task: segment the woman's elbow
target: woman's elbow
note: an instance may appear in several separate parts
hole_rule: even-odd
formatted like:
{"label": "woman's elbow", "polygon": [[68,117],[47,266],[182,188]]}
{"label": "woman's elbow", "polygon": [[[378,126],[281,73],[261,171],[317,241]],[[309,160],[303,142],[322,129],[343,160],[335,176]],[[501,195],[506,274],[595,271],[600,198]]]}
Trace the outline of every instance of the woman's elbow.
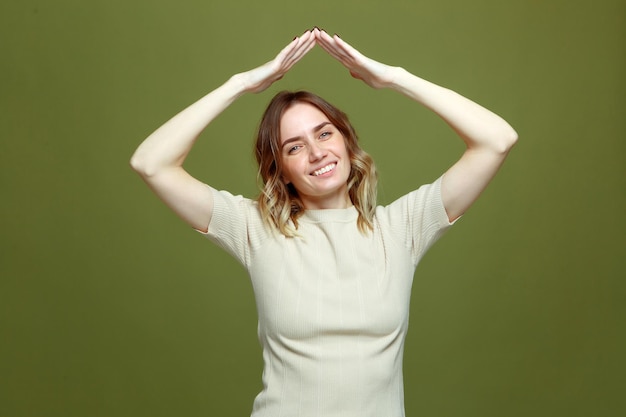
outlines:
{"label": "woman's elbow", "polygon": [[519,137],[516,131],[511,127],[502,133],[500,141],[500,148],[503,153],[508,153],[514,146],[517,142]]}
{"label": "woman's elbow", "polygon": [[518,133],[510,126],[506,129],[505,129],[497,135],[497,139],[494,143],[496,152],[504,155],[508,153],[514,146],[518,140]]}
{"label": "woman's elbow", "polygon": [[148,164],[146,163],[145,158],[143,158],[135,152],[132,156],[130,160],[130,165],[132,169],[142,177],[148,177],[152,175],[151,171]]}

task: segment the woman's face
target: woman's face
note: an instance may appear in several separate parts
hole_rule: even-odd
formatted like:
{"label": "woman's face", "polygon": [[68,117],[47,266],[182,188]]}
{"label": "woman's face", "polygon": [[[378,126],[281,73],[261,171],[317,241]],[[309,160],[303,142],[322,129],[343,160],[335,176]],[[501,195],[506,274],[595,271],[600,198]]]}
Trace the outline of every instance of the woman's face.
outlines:
{"label": "woman's face", "polygon": [[343,136],[340,132],[318,108],[307,103],[296,103],[284,112],[280,124],[280,139],[283,176],[285,183],[292,184],[295,188],[306,209],[346,208],[352,205],[348,192],[347,183],[351,168],[350,161]]}

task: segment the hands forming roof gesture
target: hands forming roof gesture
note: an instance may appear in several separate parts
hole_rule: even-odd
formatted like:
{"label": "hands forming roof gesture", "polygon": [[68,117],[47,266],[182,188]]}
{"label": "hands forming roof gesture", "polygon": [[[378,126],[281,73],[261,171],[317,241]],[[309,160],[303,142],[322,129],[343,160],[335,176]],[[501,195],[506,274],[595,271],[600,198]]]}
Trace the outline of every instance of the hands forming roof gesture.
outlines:
{"label": "hands forming roof gesture", "polygon": [[317,27],[306,32],[301,36],[297,37],[289,44],[272,60],[261,66],[240,75],[246,91],[254,93],[262,92],[281,78],[303,57],[317,44],[329,54],[347,68],[352,76],[363,81],[368,85],[374,88],[382,88],[388,86],[392,80],[390,66],[380,63],[365,56],[343,40],[337,35],[332,36]]}

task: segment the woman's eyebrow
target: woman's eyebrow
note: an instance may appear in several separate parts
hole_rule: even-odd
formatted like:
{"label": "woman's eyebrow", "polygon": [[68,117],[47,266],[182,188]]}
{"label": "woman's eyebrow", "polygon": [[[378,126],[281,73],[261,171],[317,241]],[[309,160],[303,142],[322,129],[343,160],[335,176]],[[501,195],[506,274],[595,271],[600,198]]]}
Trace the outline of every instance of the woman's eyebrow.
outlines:
{"label": "woman's eyebrow", "polygon": [[[331,125],[332,123],[328,121],[324,121],[313,128],[312,127],[311,132],[316,132],[318,131],[327,125]],[[295,141],[301,140],[302,136],[298,136],[287,139],[283,142],[281,146],[283,147],[288,144]]]}

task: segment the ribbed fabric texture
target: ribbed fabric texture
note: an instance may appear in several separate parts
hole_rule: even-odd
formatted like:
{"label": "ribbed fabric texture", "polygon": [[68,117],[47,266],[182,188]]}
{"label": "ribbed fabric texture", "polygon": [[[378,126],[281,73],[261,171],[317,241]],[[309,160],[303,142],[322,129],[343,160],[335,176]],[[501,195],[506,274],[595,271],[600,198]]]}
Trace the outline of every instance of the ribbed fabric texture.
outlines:
{"label": "ribbed fabric texture", "polygon": [[403,347],[408,324],[409,302],[414,270],[424,253],[450,225],[442,203],[439,179],[432,184],[423,186],[385,207],[377,207],[374,231],[364,235],[357,229],[357,209],[309,210],[299,219],[299,238],[286,238],[265,228],[254,201],[222,191],[214,191],[214,211],[207,236],[231,254],[247,269],[253,285],[259,319],[258,332],[264,358],[263,389],[254,401],[252,417],[395,417],[404,416],[404,402],[402,369]]}

